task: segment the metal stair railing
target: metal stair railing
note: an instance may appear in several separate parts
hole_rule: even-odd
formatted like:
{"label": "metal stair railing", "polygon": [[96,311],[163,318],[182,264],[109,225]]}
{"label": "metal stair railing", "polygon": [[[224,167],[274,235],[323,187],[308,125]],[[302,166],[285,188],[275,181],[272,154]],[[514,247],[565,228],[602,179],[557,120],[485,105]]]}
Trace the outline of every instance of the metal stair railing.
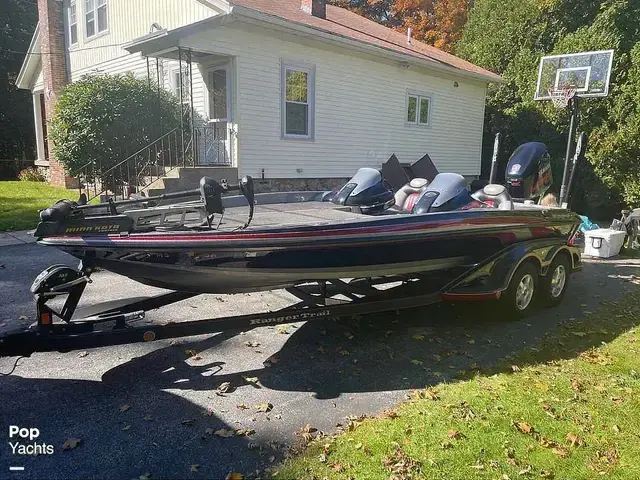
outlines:
{"label": "metal stair railing", "polygon": [[175,128],[105,171],[101,172],[101,165],[97,165],[92,160],[70,175],[77,178],[80,192],[84,189],[89,201],[103,194],[113,195],[117,198],[128,198],[130,194],[143,190],[164,177],[171,171],[179,167],[184,167],[187,163],[182,142],[181,128]]}

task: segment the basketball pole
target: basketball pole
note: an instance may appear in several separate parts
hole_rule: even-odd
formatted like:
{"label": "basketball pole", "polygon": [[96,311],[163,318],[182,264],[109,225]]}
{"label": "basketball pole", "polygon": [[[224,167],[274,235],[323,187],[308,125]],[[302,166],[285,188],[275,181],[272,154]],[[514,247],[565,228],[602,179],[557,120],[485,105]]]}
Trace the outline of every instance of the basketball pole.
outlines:
{"label": "basketball pole", "polygon": [[569,173],[569,167],[572,154],[574,138],[579,122],[579,97],[576,95],[570,99],[569,104],[571,115],[570,120],[569,133],[566,150],[563,176],[560,193],[559,204],[562,205],[567,201],[567,196]]}

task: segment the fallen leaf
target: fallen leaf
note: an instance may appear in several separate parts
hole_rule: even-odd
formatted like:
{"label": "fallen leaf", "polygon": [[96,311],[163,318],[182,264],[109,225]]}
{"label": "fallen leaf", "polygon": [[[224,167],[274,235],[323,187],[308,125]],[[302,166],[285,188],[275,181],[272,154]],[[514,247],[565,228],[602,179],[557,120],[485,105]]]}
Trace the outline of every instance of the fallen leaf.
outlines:
{"label": "fallen leaf", "polygon": [[347,339],[352,340],[354,337],[355,336],[348,332],[345,332],[344,335]]}
{"label": "fallen leaf", "polygon": [[569,452],[565,449],[561,447],[553,447],[551,451],[555,454],[563,458],[567,458],[569,456]]}
{"label": "fallen leaf", "polygon": [[587,334],[585,332],[575,331],[570,333],[572,333],[572,335],[579,337],[583,337]]}
{"label": "fallen leaf", "polygon": [[326,463],[327,459],[326,455],[327,454],[323,453],[319,455],[318,460],[322,463]]}
{"label": "fallen leaf", "polygon": [[242,403],[235,406],[239,409],[245,410],[250,408],[246,405],[247,404]]}
{"label": "fallen leaf", "polygon": [[574,447],[577,446],[584,446],[585,442],[577,435],[572,433],[568,433],[566,438],[570,445]]}
{"label": "fallen leaf", "polygon": [[614,424],[612,427],[612,430],[616,433],[620,433],[621,430],[619,426]]}
{"label": "fallen leaf", "polygon": [[192,349],[187,349],[189,350],[185,350],[185,355],[189,358],[196,356],[198,353],[197,351]]}
{"label": "fallen leaf", "polygon": [[231,393],[234,389],[234,388],[230,382],[222,382],[218,387],[215,392],[218,394]]}
{"label": "fallen leaf", "polygon": [[82,351],[78,353],[78,357],[82,358],[88,356],[89,352],[85,351]]}
{"label": "fallen leaf", "polygon": [[419,360],[415,359],[411,360],[411,363],[415,365],[423,365],[423,362]]}
{"label": "fallen leaf", "polygon": [[269,412],[273,409],[273,405],[270,403],[262,403],[257,406],[257,412],[265,413]]}
{"label": "fallen leaf", "polygon": [[447,434],[448,438],[458,440],[464,438],[464,435],[459,432],[456,430],[450,430]]}
{"label": "fallen leaf", "polygon": [[248,347],[254,348],[255,347],[259,347],[260,345],[260,343],[255,341],[246,341],[242,344]]}
{"label": "fallen leaf", "polygon": [[122,413],[130,409],[131,408],[130,405],[126,404],[119,406],[119,411]]}
{"label": "fallen leaf", "polygon": [[416,334],[417,335],[413,335],[412,338],[414,340],[421,341],[425,339],[424,335]]}
{"label": "fallen leaf", "polygon": [[258,383],[258,377],[245,377],[244,380],[249,383],[256,384]]}
{"label": "fallen leaf", "polygon": [[349,351],[345,349],[341,349],[340,351],[339,349],[339,353],[344,356],[350,355]]}
{"label": "fallen leaf", "polygon": [[226,438],[230,437],[235,436],[235,432],[234,430],[226,429],[219,429],[215,431],[214,430],[213,435],[220,437]]}
{"label": "fallen leaf", "polygon": [[530,465],[523,469],[518,472],[518,475],[525,475],[529,474],[532,470],[532,468]]}
{"label": "fallen leaf", "polygon": [[144,474],[139,476],[139,480],[151,480],[151,475],[150,473],[146,473]]}
{"label": "fallen leaf", "polygon": [[583,385],[577,379],[573,379],[571,382],[571,389],[576,392],[583,392],[584,390]]}
{"label": "fallen leaf", "polygon": [[225,480],[243,480],[244,476],[240,473],[234,472],[230,472],[225,478]]}
{"label": "fallen leaf", "polygon": [[190,471],[193,472],[198,472],[199,470],[200,465],[196,464],[192,464],[191,466],[190,464]]}
{"label": "fallen leaf", "polygon": [[353,447],[358,450],[363,448],[363,444],[362,443],[358,443]]}
{"label": "fallen leaf", "polygon": [[147,421],[151,421],[153,418],[154,417],[150,414],[147,414],[142,418]]}
{"label": "fallen leaf", "polygon": [[187,426],[193,426],[195,422],[195,419],[189,419],[181,421],[181,424]]}
{"label": "fallen leaf", "polygon": [[550,471],[542,470],[540,473],[540,477],[544,479],[553,479],[555,475],[554,474],[554,473]]}
{"label": "fallen leaf", "polygon": [[467,344],[468,342],[468,344],[472,344],[472,345],[476,343],[474,339],[470,339],[472,340],[468,340]]}
{"label": "fallen leaf", "polygon": [[525,422],[518,422],[513,425],[522,433],[529,434],[533,432],[533,427],[529,424]]}
{"label": "fallen leaf", "polygon": [[130,429],[131,428],[131,424],[129,424],[125,425],[122,429],[124,431],[126,431]]}
{"label": "fallen leaf", "polygon": [[255,430],[248,428],[244,428],[246,429],[237,429],[236,431],[236,435],[239,436],[249,436],[254,434],[255,432]]}
{"label": "fallen leaf", "polygon": [[75,438],[71,438],[67,440],[66,440],[62,446],[62,450],[70,450],[74,449],[78,446],[81,441],[81,439]]}

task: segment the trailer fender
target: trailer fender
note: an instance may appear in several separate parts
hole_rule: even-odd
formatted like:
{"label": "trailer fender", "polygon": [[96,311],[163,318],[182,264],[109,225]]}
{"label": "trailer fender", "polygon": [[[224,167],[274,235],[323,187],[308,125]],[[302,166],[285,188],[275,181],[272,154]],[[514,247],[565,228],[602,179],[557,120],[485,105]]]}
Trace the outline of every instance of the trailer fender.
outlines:
{"label": "trailer fender", "polygon": [[540,276],[546,276],[549,267],[558,254],[566,254],[570,260],[573,272],[580,270],[580,257],[579,252],[575,247],[568,245],[563,241],[543,241],[535,240],[535,241],[520,243],[507,248],[488,260],[476,266],[451,282],[443,290],[443,300],[482,300],[492,298],[499,298],[502,292],[507,289],[516,270],[525,262],[530,262],[538,269]]}

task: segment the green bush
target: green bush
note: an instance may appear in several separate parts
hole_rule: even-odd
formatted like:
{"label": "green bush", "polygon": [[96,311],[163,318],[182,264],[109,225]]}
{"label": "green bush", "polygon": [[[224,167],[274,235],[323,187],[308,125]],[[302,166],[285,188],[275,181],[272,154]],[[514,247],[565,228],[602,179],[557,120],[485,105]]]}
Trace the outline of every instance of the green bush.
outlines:
{"label": "green bush", "polygon": [[87,164],[91,166],[92,173],[99,174],[124,160],[129,156],[181,124],[178,103],[171,94],[161,89],[149,88],[147,81],[138,79],[129,73],[128,75],[108,75],[88,76],[66,87],[59,96],[48,136],[53,142],[53,152],[56,157],[72,174]]}
{"label": "green bush", "polygon": [[36,169],[32,167],[27,167],[29,168],[24,169],[19,172],[18,177],[20,181],[37,182],[43,182],[46,180],[42,174]]}

